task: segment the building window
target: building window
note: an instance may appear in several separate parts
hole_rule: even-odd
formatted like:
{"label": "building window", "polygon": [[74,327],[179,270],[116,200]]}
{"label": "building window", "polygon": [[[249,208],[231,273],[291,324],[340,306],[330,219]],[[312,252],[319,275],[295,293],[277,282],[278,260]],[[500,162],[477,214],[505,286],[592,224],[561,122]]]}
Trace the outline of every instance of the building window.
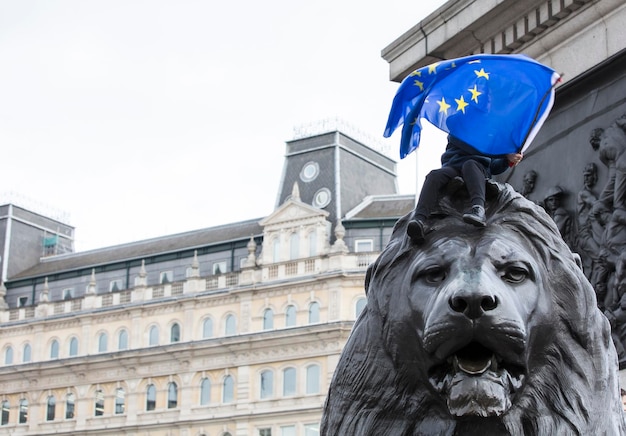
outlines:
{"label": "building window", "polygon": [[316,364],[306,367],[306,394],[318,394],[320,391],[320,366]]}
{"label": "building window", "polygon": [[369,239],[361,239],[359,240],[355,240],[355,252],[369,252],[373,251],[373,240]]}
{"label": "building window", "polygon": [[296,394],[296,369],[292,367],[283,370],[283,396],[292,396]]}
{"label": "building window", "polygon": [[26,307],[26,306],[28,303],[28,297],[19,297],[18,302],[18,307]]}
{"label": "building window", "polygon": [[66,397],[65,418],[66,419],[73,419],[75,415],[75,397],[73,393],[68,393]]}
{"label": "building window", "polygon": [[229,336],[230,335],[235,335],[236,333],[236,320],[234,316],[235,315],[230,314],[226,317],[225,324],[225,335]]}
{"label": "building window", "polygon": [[8,400],[3,400],[1,406],[1,410],[0,425],[8,425],[10,416],[10,404]]}
{"label": "building window", "polygon": [[292,327],[296,326],[296,309],[294,305],[290,305],[286,307],[285,322],[285,326],[288,327]]}
{"label": "building window", "polygon": [[309,233],[308,237],[309,241],[309,257],[313,257],[317,255],[317,232],[314,230]]}
{"label": "building window", "polygon": [[116,280],[114,280],[110,281],[109,286],[109,291],[112,292],[119,292],[123,287],[122,280],[118,279]]}
{"label": "building window", "polygon": [[294,425],[291,425],[287,426],[281,426],[281,436],[296,436],[296,426]]}
{"label": "building window", "polygon": [[26,344],[23,349],[23,363],[27,363],[31,361],[32,357],[32,351],[31,353],[32,348],[31,348],[30,344]]}
{"label": "building window", "polygon": [[46,420],[49,421],[53,421],[55,418],[56,401],[54,395],[53,397],[52,395],[48,397],[47,402]]}
{"label": "building window", "polygon": [[299,258],[299,237],[298,233],[292,233],[290,237],[290,260],[294,260]]}
{"label": "building window", "polygon": [[309,306],[308,320],[309,324],[318,323],[320,322],[320,310],[319,303],[315,302],[312,302]]}
{"label": "building window", "polygon": [[175,343],[180,341],[180,326],[178,323],[174,323],[171,327],[170,332],[170,341],[171,343]]}
{"label": "building window", "polygon": [[271,436],[271,428],[262,428],[264,429],[259,429],[259,436]]}
{"label": "building window", "polygon": [[159,344],[159,331],[157,326],[154,325],[150,327],[149,334],[149,345],[151,346],[155,346]]}
{"label": "building window", "polygon": [[211,384],[208,378],[203,378],[200,385],[200,405],[207,405],[210,403],[211,389]]}
{"label": "building window", "polygon": [[300,175],[300,179],[305,182],[309,182],[313,180],[318,176],[319,172],[319,163],[311,161],[305,164],[301,170]]}
{"label": "building window", "polygon": [[273,329],[273,313],[272,309],[269,308],[264,311],[263,316],[263,330],[268,330]]}
{"label": "building window", "polygon": [[74,298],[74,293],[72,288],[67,288],[62,291],[63,299],[64,300],[70,300]]}
{"label": "building window", "polygon": [[205,338],[211,338],[213,335],[213,322],[211,318],[206,318],[203,323],[203,330],[202,337]]}
{"label": "building window", "polygon": [[228,375],[224,378],[223,385],[223,397],[222,399],[223,403],[232,403],[234,400],[234,381],[232,376]]}
{"label": "building window", "polygon": [[8,346],[5,351],[5,356],[4,363],[8,365],[11,364],[13,364],[13,350],[11,346]]}
{"label": "building window", "polygon": [[223,274],[227,272],[226,261],[221,261],[223,262],[218,262],[214,263],[212,267],[213,275],[218,275]]}
{"label": "building window", "polygon": [[124,350],[128,349],[128,332],[124,329],[123,329],[119,332],[118,337],[118,350]]}
{"label": "building window", "polygon": [[159,282],[161,284],[167,284],[173,282],[173,272],[171,271],[164,271],[160,273],[160,277]]}
{"label": "building window", "polygon": [[359,298],[356,303],[355,308],[355,318],[358,318],[361,313],[365,307],[367,301],[366,298]]}
{"label": "building window", "polygon": [[59,356],[59,343],[56,339],[54,340],[53,340],[50,346],[50,358],[53,359],[57,359]]}
{"label": "building window", "polygon": [[167,405],[168,409],[175,408],[177,407],[177,392],[178,394],[177,384],[174,382],[170,382],[168,385],[168,400]]}
{"label": "building window", "polygon": [[318,208],[323,208],[327,206],[330,202],[332,197],[331,196],[331,191],[327,188],[320,188],[314,195],[312,205]]}
{"label": "building window", "polygon": [[269,370],[264,370],[260,375],[260,398],[262,399],[271,398],[273,395],[273,371]]}
{"label": "building window", "polygon": [[28,400],[25,399],[21,399],[19,403],[19,414],[18,421],[21,425],[28,422]]}
{"label": "building window", "polygon": [[273,257],[273,262],[275,263],[280,261],[280,241],[278,236],[272,241]]}
{"label": "building window", "polygon": [[108,348],[108,337],[107,333],[104,333],[104,332],[99,335],[98,340],[98,352],[106,352]]}
{"label": "building window", "polygon": [[125,390],[122,388],[117,388],[116,390],[115,405],[115,414],[124,414],[125,412]]}
{"label": "building window", "polygon": [[102,416],[104,413],[104,394],[103,390],[99,389],[95,391],[95,402],[94,415],[97,416]]}
{"label": "building window", "polygon": [[77,356],[78,352],[78,342],[77,338],[73,337],[70,339],[69,350],[69,355],[70,357]]}
{"label": "building window", "polygon": [[146,411],[150,411],[155,410],[156,404],[156,390],[155,385],[151,384],[147,386],[146,395]]}
{"label": "building window", "polygon": [[315,423],[313,424],[306,424],[304,425],[305,435],[303,436],[319,436],[320,433],[319,424]]}

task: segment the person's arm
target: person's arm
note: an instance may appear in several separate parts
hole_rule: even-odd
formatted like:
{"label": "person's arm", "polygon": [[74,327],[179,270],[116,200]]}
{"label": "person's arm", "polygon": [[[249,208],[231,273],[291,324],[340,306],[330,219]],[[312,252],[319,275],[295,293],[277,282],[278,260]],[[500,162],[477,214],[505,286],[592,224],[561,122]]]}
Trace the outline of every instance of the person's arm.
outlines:
{"label": "person's arm", "polygon": [[490,166],[491,173],[494,175],[500,174],[507,170],[510,167],[517,165],[523,158],[523,154],[519,153],[511,153],[507,154],[505,158],[501,158],[493,159]]}

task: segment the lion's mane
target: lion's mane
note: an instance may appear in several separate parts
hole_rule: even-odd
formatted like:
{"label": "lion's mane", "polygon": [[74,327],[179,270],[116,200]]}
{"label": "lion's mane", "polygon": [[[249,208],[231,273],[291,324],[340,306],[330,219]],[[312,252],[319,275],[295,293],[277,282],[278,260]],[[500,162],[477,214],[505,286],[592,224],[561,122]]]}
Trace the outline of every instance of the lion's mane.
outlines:
{"label": "lion's mane", "polygon": [[[366,277],[367,305],[356,322],[336,368],[326,401],[320,434],[327,436],[406,435],[441,435],[472,434],[472,428],[483,435],[505,434],[518,435],[617,435],[626,433],[619,391],[616,353],[611,339],[609,323],[597,307],[594,291],[582,272],[576,257],[563,241],[553,221],[540,207],[525,199],[508,185],[493,183],[486,207],[489,227],[501,228],[502,238],[510,231],[527,241],[543,268],[543,290],[551,303],[551,319],[546,340],[537,342],[528,363],[528,373],[509,410],[500,417],[480,418],[470,426],[451,415],[446,405],[428,381],[424,360],[424,350],[418,335],[411,336],[405,328],[400,336],[395,325],[398,293],[409,291],[402,288],[402,279],[420,246],[413,244],[406,235],[407,215],[398,221],[388,244],[377,260],[369,267]],[[429,224],[425,244],[432,244],[447,233],[462,230],[460,201],[448,196],[440,202],[446,216]]]}

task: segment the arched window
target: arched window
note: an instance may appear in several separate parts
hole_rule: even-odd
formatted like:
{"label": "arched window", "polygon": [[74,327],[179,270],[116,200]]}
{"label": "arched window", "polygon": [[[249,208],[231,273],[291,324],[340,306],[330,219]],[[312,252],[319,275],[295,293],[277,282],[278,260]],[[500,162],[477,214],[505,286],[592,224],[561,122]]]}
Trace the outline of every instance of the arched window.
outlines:
{"label": "arched window", "polygon": [[361,313],[365,307],[367,302],[366,298],[359,298],[356,303],[355,308],[355,318],[358,318]]}
{"label": "arched window", "polygon": [[316,364],[312,364],[306,368],[306,394],[318,394],[320,391],[320,366]]}
{"label": "arched window", "polygon": [[99,389],[95,391],[94,413],[95,416],[102,416],[104,413],[104,394],[103,390]]}
{"label": "arched window", "polygon": [[13,350],[11,346],[8,346],[5,351],[5,356],[4,363],[8,365],[11,364],[13,364]]}
{"label": "arched window", "polygon": [[106,352],[108,348],[108,337],[107,333],[104,332],[99,335],[98,340],[98,352]]}
{"label": "arched window", "polygon": [[290,239],[290,260],[294,260],[299,258],[299,234],[295,232],[291,234]]}
{"label": "arched window", "polygon": [[262,399],[271,398],[273,395],[273,371],[269,370],[266,370],[260,373],[260,398]]}
{"label": "arched window", "polygon": [[68,393],[66,397],[65,415],[65,419],[73,419],[75,416],[75,397],[73,393]]}
{"label": "arched window", "polygon": [[124,350],[128,349],[128,334],[127,330],[123,329],[119,332],[118,337],[118,350]]}
{"label": "arched window", "polygon": [[230,335],[235,335],[236,333],[236,320],[234,316],[235,315],[230,314],[226,317],[225,324],[225,335],[229,336]]}
{"label": "arched window", "polygon": [[296,326],[296,309],[294,305],[290,305],[286,307],[285,320],[285,326],[288,327],[292,327]]}
{"label": "arched window", "polygon": [[156,404],[156,389],[154,385],[150,383],[147,387],[146,392],[146,411],[150,411],[155,410]]}
{"label": "arched window", "polygon": [[124,414],[125,412],[125,390],[121,387],[116,389],[115,406],[115,414]]}
{"label": "arched window", "polygon": [[56,401],[55,397],[52,395],[48,397],[47,402],[46,420],[49,421],[53,421],[55,418]]}
{"label": "arched window", "polygon": [[308,316],[309,320],[309,324],[315,323],[319,323],[320,321],[320,310],[319,303],[315,302],[312,302],[309,306],[309,312]]}
{"label": "arched window", "polygon": [[203,323],[203,330],[202,337],[205,338],[211,338],[213,335],[213,320],[210,318],[206,318]]}
{"label": "arched window", "polygon": [[268,330],[273,329],[273,313],[272,309],[268,308],[264,311],[263,318],[263,330]]}
{"label": "arched window", "polygon": [[296,394],[296,369],[292,367],[283,370],[283,396],[292,396]]}
{"label": "arched window", "polygon": [[277,237],[272,241],[272,245],[273,261],[275,263],[280,261],[280,241],[278,237]]}
{"label": "arched window", "polygon": [[177,407],[177,399],[178,391],[177,384],[174,382],[170,382],[168,385],[168,398],[167,405],[168,409],[175,408]]}
{"label": "arched window", "polygon": [[201,381],[200,388],[200,405],[207,405],[210,403],[211,389],[211,384],[209,379],[204,377]]}
{"label": "arched window", "polygon": [[77,356],[78,352],[78,339],[74,337],[73,336],[70,340],[69,347],[69,353],[68,353],[70,357]]}
{"label": "arched window", "polygon": [[154,325],[150,327],[149,334],[149,345],[151,346],[155,346],[159,344],[159,331],[158,326]]}
{"label": "arched window", "polygon": [[234,401],[234,381],[232,376],[228,375],[224,378],[223,385],[223,403],[230,403]]}
{"label": "arched window", "polygon": [[309,257],[313,257],[317,255],[317,232],[314,230],[310,232],[308,236],[309,240]]}
{"label": "arched window", "polygon": [[19,403],[19,412],[18,421],[20,424],[27,423],[28,421],[28,400],[26,399],[21,399]]}
{"label": "arched window", "polygon": [[171,327],[170,332],[170,341],[171,343],[175,343],[180,341],[180,326],[178,323],[174,323]]}
{"label": "arched window", "polygon": [[23,349],[23,363],[27,363],[31,361],[32,355],[32,351],[31,353],[32,348],[31,348],[30,344],[26,344]]}
{"label": "arched window", "polygon": [[1,408],[0,425],[8,425],[10,416],[10,404],[8,400],[4,400],[1,404]]}
{"label": "arched window", "polygon": [[59,343],[56,339],[52,341],[50,347],[50,358],[53,359],[57,359],[59,356]]}

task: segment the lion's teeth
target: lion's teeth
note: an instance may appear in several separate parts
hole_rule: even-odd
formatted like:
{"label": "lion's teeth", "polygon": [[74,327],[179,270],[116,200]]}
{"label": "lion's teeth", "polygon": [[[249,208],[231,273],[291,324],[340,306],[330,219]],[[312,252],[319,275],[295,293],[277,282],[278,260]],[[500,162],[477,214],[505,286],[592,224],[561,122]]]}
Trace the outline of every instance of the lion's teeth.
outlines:
{"label": "lion's teeth", "polygon": [[463,360],[459,361],[458,357],[456,355],[454,358],[454,365],[455,371],[459,369],[464,372],[471,375],[477,375],[482,374],[495,365],[498,365],[493,361],[495,360],[493,357],[483,362],[469,361]]}

